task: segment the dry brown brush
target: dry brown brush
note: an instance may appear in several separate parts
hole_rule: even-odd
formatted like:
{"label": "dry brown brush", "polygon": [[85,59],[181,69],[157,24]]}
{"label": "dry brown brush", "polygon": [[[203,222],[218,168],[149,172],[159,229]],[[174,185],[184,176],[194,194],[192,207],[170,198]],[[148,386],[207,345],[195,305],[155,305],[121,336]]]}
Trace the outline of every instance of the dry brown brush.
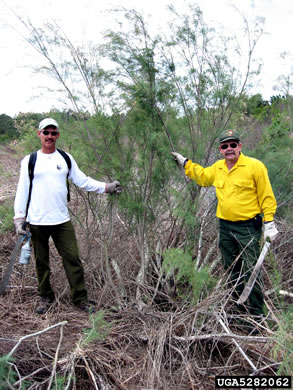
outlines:
{"label": "dry brown brush", "polygon": [[[154,287],[150,285],[140,286],[146,303],[142,306],[137,304],[134,298],[137,283],[130,278],[122,280],[124,287],[128,294],[128,299],[123,301],[123,306],[115,305],[115,297],[108,283],[96,281],[100,264],[91,262],[91,275],[88,279],[90,289],[93,284],[95,291],[90,290],[90,295],[97,298],[99,311],[96,316],[102,315],[101,320],[95,325],[92,317],[74,308],[70,303],[69,292],[63,277],[61,262],[52,248],[53,284],[57,294],[57,300],[44,316],[36,316],[34,312],[36,301],[36,283],[33,267],[29,266],[24,273],[17,264],[9,287],[5,295],[0,298],[1,318],[0,356],[9,355],[12,359],[8,360],[9,368],[16,373],[14,384],[6,387],[16,389],[21,388],[21,384],[28,383],[28,389],[176,389],[213,389],[215,375],[276,375],[282,358],[281,351],[278,358],[272,356],[271,351],[275,345],[274,334],[278,324],[269,316],[263,323],[257,323],[250,318],[249,322],[260,330],[260,334],[256,337],[234,326],[229,315],[232,311],[230,292],[224,285],[218,286],[210,295],[193,307],[178,297],[170,297],[163,291],[156,291],[163,301],[168,301],[168,306],[153,302]],[[14,234],[2,236],[1,267],[6,263],[8,254],[14,243]],[[85,341],[86,330],[96,327],[93,339]],[[118,289],[118,280],[114,276],[113,280]],[[86,272],[90,275],[87,263]]]}
{"label": "dry brown brush", "polygon": [[[0,347],[0,371],[1,389],[22,389],[25,383],[29,390],[56,389],[80,390],[153,389],[159,390],[214,389],[215,375],[277,375],[283,367],[281,373],[289,375],[291,367],[282,363],[292,360],[292,327],[283,327],[282,310],[292,304],[292,297],[279,294],[279,290],[289,291],[292,284],[292,241],[292,231],[285,222],[278,221],[278,226],[282,232],[264,266],[264,279],[268,317],[260,321],[235,313],[231,290],[227,287],[223,270],[217,259],[219,254],[212,231],[202,228],[201,246],[197,248],[196,258],[207,259],[210,271],[219,281],[211,290],[200,294],[198,302],[191,304],[192,292],[189,285],[179,286],[185,289],[185,294],[180,293],[174,273],[172,290],[166,283],[165,275],[159,268],[161,264],[161,253],[156,245],[151,248],[151,261],[145,276],[145,283],[139,283],[137,277],[140,267],[140,255],[134,233],[127,229],[114,204],[101,199],[97,205],[86,195],[76,195],[73,190],[71,209],[77,233],[90,299],[96,301],[98,312],[92,316],[78,310],[71,304],[70,293],[60,256],[51,244],[52,285],[56,295],[56,301],[45,315],[39,316],[35,315],[37,283],[33,261],[27,266],[16,264],[5,294],[0,297],[1,326]],[[1,234],[0,277],[2,278],[16,238],[14,233]],[[175,247],[184,244],[184,232],[172,219],[167,235]],[[251,329],[258,329],[258,335],[251,334]],[[194,265],[200,270],[202,261]],[[154,235],[153,242],[158,239],[163,237]],[[211,225],[207,215],[207,227]],[[141,294],[137,300],[138,288]]]}

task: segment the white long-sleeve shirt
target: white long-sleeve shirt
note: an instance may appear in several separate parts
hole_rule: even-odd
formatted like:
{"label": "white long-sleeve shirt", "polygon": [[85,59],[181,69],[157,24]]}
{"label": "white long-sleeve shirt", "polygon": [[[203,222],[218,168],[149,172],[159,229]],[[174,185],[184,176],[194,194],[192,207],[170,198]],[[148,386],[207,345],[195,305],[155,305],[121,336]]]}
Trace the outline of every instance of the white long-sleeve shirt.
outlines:
{"label": "white long-sleeve shirt", "polygon": [[[49,154],[45,154],[39,149],[37,156],[34,172],[34,176],[30,203],[26,220],[33,225],[57,225],[69,221],[70,219],[67,203],[67,188],[66,179],[68,171],[68,167],[66,161],[57,150],[53,153]],[[28,171],[29,154],[22,160],[19,180],[14,205],[15,214],[14,219],[25,217],[26,206],[28,198],[30,181]],[[71,168],[69,178],[75,185],[87,191],[94,191],[98,193],[105,193],[106,183],[95,180],[85,175],[79,168],[73,157],[68,153],[71,160]]]}

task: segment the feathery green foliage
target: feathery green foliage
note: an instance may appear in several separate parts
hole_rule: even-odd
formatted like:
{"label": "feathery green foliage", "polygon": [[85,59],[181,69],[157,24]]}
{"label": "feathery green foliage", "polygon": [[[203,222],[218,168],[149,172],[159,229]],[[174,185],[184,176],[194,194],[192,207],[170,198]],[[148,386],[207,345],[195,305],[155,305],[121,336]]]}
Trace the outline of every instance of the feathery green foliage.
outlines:
{"label": "feathery green foliage", "polygon": [[[17,381],[19,379],[17,373],[14,368],[13,365],[13,358],[8,358],[7,354],[0,357],[0,390],[6,390],[11,388],[15,388],[13,386]],[[30,384],[28,381],[22,381],[21,384],[17,384],[17,388],[21,390],[24,390],[28,388]]]}
{"label": "feathery green foliage", "polygon": [[[182,298],[189,299],[191,295],[191,303],[195,305],[202,299],[207,296],[215,285],[216,281],[214,277],[209,272],[207,267],[203,267],[199,271],[195,269],[195,264],[191,255],[177,248],[168,248],[163,255],[164,259],[163,261],[162,270],[166,272],[166,274],[174,273],[175,280],[177,283],[177,289]],[[191,294],[190,293],[190,287],[191,289]]]}
{"label": "feathery green foliage", "polygon": [[80,343],[81,346],[84,347],[88,346],[91,343],[97,341],[104,341],[110,332],[113,325],[113,324],[106,321],[105,318],[105,313],[104,311],[100,311],[98,312],[90,315],[89,318],[91,324],[91,328],[85,328],[83,331],[83,336]]}
{"label": "feathery green foliage", "polygon": [[277,106],[273,111],[273,115],[271,118],[271,124],[263,130],[261,142],[257,144],[254,150],[246,152],[250,155],[254,156],[262,161],[266,166],[268,170],[271,182],[278,204],[277,214],[293,222],[293,216],[291,211],[293,206],[292,199],[293,165],[293,140],[290,134],[290,127],[288,114],[285,110],[283,114]]}
{"label": "feathery green foliage", "polygon": [[53,385],[52,390],[62,390],[66,387],[64,387],[66,380],[66,378],[64,377],[60,377],[62,376],[57,375],[55,381]]}
{"label": "feathery green foliage", "polygon": [[275,346],[272,351],[274,358],[278,359],[281,352],[282,356],[282,361],[278,369],[277,375],[293,375],[293,310],[292,306],[286,310],[282,312],[282,317],[279,323],[279,328],[275,335],[276,342]]}

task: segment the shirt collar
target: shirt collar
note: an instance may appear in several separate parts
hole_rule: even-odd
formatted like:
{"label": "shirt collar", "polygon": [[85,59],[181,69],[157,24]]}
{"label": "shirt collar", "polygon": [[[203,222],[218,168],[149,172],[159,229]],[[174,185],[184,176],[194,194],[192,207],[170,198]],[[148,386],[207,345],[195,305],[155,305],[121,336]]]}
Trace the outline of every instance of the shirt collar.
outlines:
{"label": "shirt collar", "polygon": [[[233,168],[237,167],[238,166],[245,166],[246,164],[246,157],[241,151],[241,153],[238,159]],[[225,160],[226,159],[223,159],[221,160],[222,164],[220,166],[221,170],[222,169],[226,167]]]}
{"label": "shirt collar", "polygon": [[241,153],[238,160],[235,165],[235,166],[238,165],[246,165],[246,159],[245,155],[241,152]]}

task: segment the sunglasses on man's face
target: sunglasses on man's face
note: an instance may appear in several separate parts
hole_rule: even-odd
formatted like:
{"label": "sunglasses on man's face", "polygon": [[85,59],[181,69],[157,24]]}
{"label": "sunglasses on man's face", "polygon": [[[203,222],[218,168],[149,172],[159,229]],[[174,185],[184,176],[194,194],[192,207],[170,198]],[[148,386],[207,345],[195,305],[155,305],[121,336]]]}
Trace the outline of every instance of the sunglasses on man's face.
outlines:
{"label": "sunglasses on man's face", "polygon": [[226,150],[229,146],[234,149],[237,148],[238,144],[239,143],[232,143],[230,144],[224,144],[220,145],[220,147],[222,150]]}
{"label": "sunglasses on man's face", "polygon": [[50,135],[55,136],[59,133],[55,131],[50,132],[47,130],[43,130],[42,133],[47,136],[47,135],[52,134]]}

